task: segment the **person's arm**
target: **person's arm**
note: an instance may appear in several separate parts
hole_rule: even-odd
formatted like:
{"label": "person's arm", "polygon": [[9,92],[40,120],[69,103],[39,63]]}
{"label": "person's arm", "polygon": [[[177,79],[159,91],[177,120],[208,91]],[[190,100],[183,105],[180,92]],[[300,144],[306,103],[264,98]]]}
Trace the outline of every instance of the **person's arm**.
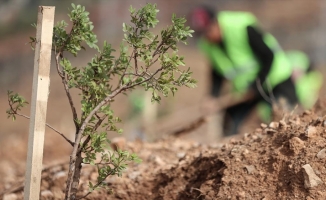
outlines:
{"label": "person's arm", "polygon": [[[267,76],[270,71],[273,61],[274,57],[274,53],[273,52],[267,45],[264,41],[263,38],[263,34],[257,29],[251,26],[248,26],[247,29],[249,41],[249,43],[254,53],[259,60],[260,64],[261,62],[261,67],[258,73],[257,79],[261,81],[260,82],[262,85],[265,81]],[[255,89],[256,84],[257,83],[253,83]]]}

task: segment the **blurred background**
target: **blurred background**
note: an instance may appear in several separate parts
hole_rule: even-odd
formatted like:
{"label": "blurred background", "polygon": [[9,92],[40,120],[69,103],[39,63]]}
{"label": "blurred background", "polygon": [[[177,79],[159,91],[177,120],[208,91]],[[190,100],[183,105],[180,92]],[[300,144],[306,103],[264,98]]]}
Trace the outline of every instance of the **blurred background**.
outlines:
{"label": "blurred background", "polygon": [[[0,0],[0,159],[0,177],[5,177],[0,181],[4,183],[13,181],[16,176],[23,175],[25,164],[29,121],[19,117],[16,122],[8,119],[5,112],[8,107],[7,96],[7,90],[12,90],[21,94],[29,101],[31,97],[34,53],[28,44],[30,36],[35,36],[35,29],[30,25],[37,22],[37,9],[38,5],[56,6],[55,22],[61,20],[68,20],[67,14],[71,3],[84,5],[90,13],[90,17],[95,26],[95,32],[98,36],[99,46],[106,40],[117,50],[122,39],[122,23],[130,20],[128,10],[131,4],[134,8],[139,8],[148,2],[157,4],[159,10],[158,17],[160,22],[156,30],[163,28],[170,24],[172,12],[184,17],[193,7],[197,6],[199,1],[193,0],[154,0],[150,1],[140,0],[130,0],[120,1],[116,0],[70,1],[38,0]],[[208,5],[218,10],[234,10],[249,11],[255,14],[264,30],[273,34],[285,50],[295,49],[304,51],[311,57],[316,67],[325,74],[326,52],[326,1],[322,0],[311,1],[307,0],[298,1],[294,0],[283,1],[233,0],[202,0],[201,3]],[[174,98],[164,99],[161,104],[157,106],[156,114],[159,120],[181,110],[184,110],[201,103],[209,91],[209,69],[206,60],[197,48],[194,40],[190,40],[188,46],[180,45],[180,54],[185,57],[186,66],[194,72],[193,77],[198,80],[198,87],[194,89],[181,88]],[[52,64],[50,92],[47,115],[47,122],[66,134],[69,138],[73,139],[74,127],[69,106],[61,82]],[[117,116],[121,117],[123,121],[119,126],[125,130],[124,136],[131,140],[135,138],[133,132],[139,131],[139,115],[133,114],[132,98],[123,96],[113,105]],[[67,161],[71,148],[66,142],[55,133],[46,128],[44,155],[44,164],[49,164],[58,160]],[[84,66],[94,54],[93,50],[80,53],[77,59],[72,57],[72,63],[77,66]],[[203,142],[210,141],[209,137],[203,137],[205,128],[192,133]],[[173,119],[174,123],[184,120],[190,116],[183,116]],[[249,131],[258,124],[252,124],[244,131]],[[25,108],[22,113],[29,115],[29,108]],[[79,98],[77,92],[73,90],[75,98]],[[324,97],[323,89],[320,96]],[[156,127],[161,123],[155,123]]]}

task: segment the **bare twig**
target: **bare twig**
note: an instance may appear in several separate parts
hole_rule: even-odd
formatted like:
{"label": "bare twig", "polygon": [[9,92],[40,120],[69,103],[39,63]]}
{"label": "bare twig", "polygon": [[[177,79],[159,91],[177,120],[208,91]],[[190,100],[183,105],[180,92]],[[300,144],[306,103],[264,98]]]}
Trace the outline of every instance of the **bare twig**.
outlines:
{"label": "bare twig", "polygon": [[[46,126],[54,131],[64,138],[67,142],[71,144],[71,146],[74,146],[74,142],[73,142],[70,140],[62,133],[49,124],[47,123],[46,122]],[[26,118],[26,119],[30,119],[30,117],[26,115],[15,112],[16,115]]]}
{"label": "bare twig", "polygon": [[[61,78],[65,78],[64,77],[62,70],[60,68],[60,64],[59,66],[58,62],[56,62],[56,66],[57,70],[58,73]],[[56,60],[60,58],[58,57],[62,56],[58,54],[57,55],[56,46],[54,46],[54,50],[56,55]]]}

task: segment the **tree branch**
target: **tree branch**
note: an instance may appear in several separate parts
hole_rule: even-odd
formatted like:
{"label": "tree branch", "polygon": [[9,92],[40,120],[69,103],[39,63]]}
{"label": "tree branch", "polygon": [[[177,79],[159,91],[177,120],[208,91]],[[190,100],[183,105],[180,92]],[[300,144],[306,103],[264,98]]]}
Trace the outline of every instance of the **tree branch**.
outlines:
{"label": "tree branch", "polygon": [[[47,123],[46,122],[46,126],[54,131],[64,138],[67,142],[71,144],[71,146],[74,146],[74,142],[73,142],[67,138],[64,134],[59,131],[52,126]],[[30,117],[26,115],[15,112],[14,113],[14,114],[25,118],[28,119],[30,119]]]}
{"label": "tree branch", "polygon": [[125,77],[127,70],[132,58],[133,58],[136,53],[136,49],[135,48],[130,56],[128,63],[128,64],[124,70],[123,74],[121,76],[118,87],[120,87],[122,84],[124,76]]}
{"label": "tree branch", "polygon": [[[68,84],[65,76],[64,71],[63,71],[61,75],[59,74],[62,80],[62,82],[64,86],[65,92],[66,90],[66,95],[67,95],[72,112],[73,116],[73,120],[76,128],[76,132],[77,132],[79,128],[79,124],[77,123],[78,115],[77,117],[77,112],[69,90]],[[58,52],[56,56],[56,61],[57,69],[59,69],[59,62],[61,54],[61,52]]]}
{"label": "tree branch", "polygon": [[81,146],[77,144],[81,143],[80,142],[85,129],[87,125],[95,113],[98,112],[99,109],[108,102],[112,100],[113,98],[124,90],[126,86],[122,86],[124,87],[120,87],[115,90],[108,96],[97,105],[89,114],[85,119],[76,135],[75,144],[73,148],[73,150],[70,157],[70,166],[68,175],[67,186],[68,191],[66,191],[66,195],[70,197],[71,191],[72,186],[71,188],[73,182],[73,178],[75,173],[75,171],[73,168],[76,162],[77,154],[81,149],[80,150]]}
{"label": "tree branch", "polygon": [[[104,116],[100,117],[96,115],[98,119],[98,121],[93,128],[93,131],[97,130],[97,129],[102,123],[107,116],[108,115],[102,115]],[[90,139],[90,135],[88,135],[86,139],[81,146],[80,151],[84,148],[85,148],[88,143],[89,142],[91,138]]]}

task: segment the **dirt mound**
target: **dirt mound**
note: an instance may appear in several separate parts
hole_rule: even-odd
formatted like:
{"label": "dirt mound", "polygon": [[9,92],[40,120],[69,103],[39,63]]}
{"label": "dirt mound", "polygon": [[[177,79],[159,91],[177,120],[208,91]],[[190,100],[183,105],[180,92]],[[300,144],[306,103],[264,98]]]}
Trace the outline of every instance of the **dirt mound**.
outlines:
{"label": "dirt mound", "polygon": [[[227,144],[204,145],[178,138],[170,138],[153,143],[133,142],[124,143],[125,148],[135,152],[144,160],[141,164],[134,164],[130,166],[121,178],[115,177],[108,178],[106,182],[112,191],[98,190],[87,197],[91,199],[131,199],[135,200],[152,199],[260,199],[268,200],[275,199],[325,199],[326,191],[325,183],[326,177],[325,161],[326,157],[326,135],[325,102],[321,102],[311,111],[306,111],[300,115],[293,115],[285,117],[280,122],[273,122],[268,125],[263,124],[253,132],[244,134],[242,139],[231,139]],[[67,169],[67,164],[45,168],[42,177],[42,199],[62,199]],[[85,167],[80,185],[80,195],[87,193],[88,180],[95,182],[96,178],[96,169],[92,167]],[[6,196],[16,195],[17,199],[21,198],[21,192],[22,188],[18,186],[7,192]]]}

